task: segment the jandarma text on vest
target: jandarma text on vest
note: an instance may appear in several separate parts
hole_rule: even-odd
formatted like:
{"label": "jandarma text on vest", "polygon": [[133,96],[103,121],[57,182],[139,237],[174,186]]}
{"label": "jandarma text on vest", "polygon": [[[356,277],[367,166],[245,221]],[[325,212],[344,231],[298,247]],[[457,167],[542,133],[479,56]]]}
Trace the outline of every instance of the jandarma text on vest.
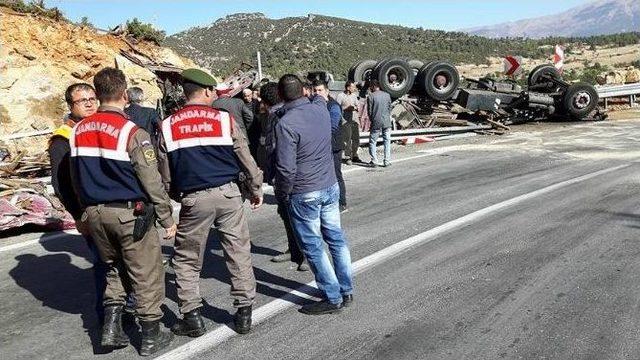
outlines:
{"label": "jandarma text on vest", "polygon": [[120,130],[111,125],[104,123],[96,121],[89,121],[91,122],[81,123],[76,131],[76,135],[79,135],[85,132],[92,131],[98,131],[109,135],[115,138],[118,138]]}
{"label": "jandarma text on vest", "polygon": [[206,110],[187,110],[180,113],[176,114],[171,117],[171,123],[172,125],[180,121],[188,119],[199,118],[212,119],[210,120],[220,121],[220,113],[212,109],[210,110]]}

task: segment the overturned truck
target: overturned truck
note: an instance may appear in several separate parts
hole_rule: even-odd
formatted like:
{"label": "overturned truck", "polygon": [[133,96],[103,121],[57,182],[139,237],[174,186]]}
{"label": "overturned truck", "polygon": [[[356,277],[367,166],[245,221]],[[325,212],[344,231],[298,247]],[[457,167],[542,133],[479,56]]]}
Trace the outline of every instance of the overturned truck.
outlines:
{"label": "overturned truck", "polygon": [[364,60],[353,65],[348,71],[348,79],[361,85],[363,97],[371,80],[378,80],[382,90],[388,92],[395,101],[392,113],[394,117],[397,128],[416,128],[433,126],[436,115],[446,113],[457,113],[457,118],[473,121],[488,121],[497,125],[507,125],[556,117],[560,118],[580,120],[588,119],[603,120],[606,116],[598,110],[598,94],[592,85],[584,83],[570,83],[563,80],[561,75],[553,65],[548,64],[537,66],[529,73],[525,87],[512,80],[504,80],[500,81],[486,77],[478,79],[461,79],[458,71],[454,65],[445,61],[433,61],[425,63],[418,60],[406,60],[393,58],[379,61],[373,60]]}

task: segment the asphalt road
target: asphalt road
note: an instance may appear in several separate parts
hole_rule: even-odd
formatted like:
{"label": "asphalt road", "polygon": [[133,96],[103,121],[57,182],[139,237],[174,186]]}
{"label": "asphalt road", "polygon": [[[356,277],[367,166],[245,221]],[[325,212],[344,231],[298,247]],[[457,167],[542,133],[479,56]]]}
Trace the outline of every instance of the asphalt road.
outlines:
{"label": "asphalt road", "polygon": [[[271,204],[251,214],[250,220],[258,294],[255,310],[261,321],[249,335],[235,336],[224,324],[231,319],[232,309],[221,252],[213,232],[203,272],[201,290],[206,302],[204,311],[210,333],[192,342],[186,338],[176,339],[163,358],[268,359],[621,359],[640,359],[638,332],[640,326],[638,270],[640,208],[635,200],[638,190],[640,120],[596,123],[528,125],[502,137],[481,137],[399,149],[395,165],[386,169],[345,168],[350,210],[341,217],[357,271],[355,304],[338,315],[310,317],[296,311],[314,292],[311,273],[299,273],[285,264],[270,263],[269,258],[285,247],[284,231]],[[0,359],[121,359],[137,357],[134,347],[96,356],[97,322],[93,310],[93,286],[88,251],[79,236],[65,236],[24,247],[3,250],[3,245],[18,243],[28,238],[24,235],[0,243]],[[174,323],[177,313],[172,273],[167,275],[166,325]],[[136,343],[140,339],[132,324],[127,328]]]}

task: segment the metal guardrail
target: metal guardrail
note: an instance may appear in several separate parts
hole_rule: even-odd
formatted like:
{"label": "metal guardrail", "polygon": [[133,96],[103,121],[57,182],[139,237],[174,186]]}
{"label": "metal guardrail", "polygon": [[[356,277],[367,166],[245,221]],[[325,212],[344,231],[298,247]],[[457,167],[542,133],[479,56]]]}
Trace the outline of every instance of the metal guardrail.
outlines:
{"label": "metal guardrail", "polygon": [[[391,130],[391,141],[405,139],[410,137],[421,136],[439,137],[476,131],[493,129],[491,125],[471,125],[467,126],[437,127],[416,129],[396,130]],[[360,144],[368,144],[370,132],[360,132]],[[382,142],[382,138],[380,135],[378,142]]]}
{"label": "metal guardrail", "polygon": [[636,95],[640,94],[640,83],[631,83],[633,84],[615,85],[595,86],[597,93],[601,99],[612,97],[622,97],[627,96]]}
{"label": "metal guardrail", "polygon": [[630,84],[616,85],[611,85],[597,86],[595,87],[599,97],[604,103],[604,108],[607,109],[609,99],[617,97],[629,97],[629,103],[631,107],[636,106],[637,96],[640,95],[640,83],[634,83]]}

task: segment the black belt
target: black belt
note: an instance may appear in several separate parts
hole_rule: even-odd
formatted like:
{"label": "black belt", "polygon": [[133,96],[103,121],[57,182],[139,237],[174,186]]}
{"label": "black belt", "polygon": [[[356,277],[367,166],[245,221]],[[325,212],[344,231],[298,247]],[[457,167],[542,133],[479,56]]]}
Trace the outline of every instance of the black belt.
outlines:
{"label": "black belt", "polygon": [[211,185],[201,188],[184,191],[181,193],[182,197],[187,196],[196,192],[209,190],[210,189],[214,189],[232,183],[234,183],[238,180],[232,180],[228,182],[227,182],[217,185]]}
{"label": "black belt", "polygon": [[134,209],[135,207],[136,202],[142,201],[145,202],[142,200],[131,200],[133,201],[113,202],[101,204],[102,206],[111,208],[126,209]]}

